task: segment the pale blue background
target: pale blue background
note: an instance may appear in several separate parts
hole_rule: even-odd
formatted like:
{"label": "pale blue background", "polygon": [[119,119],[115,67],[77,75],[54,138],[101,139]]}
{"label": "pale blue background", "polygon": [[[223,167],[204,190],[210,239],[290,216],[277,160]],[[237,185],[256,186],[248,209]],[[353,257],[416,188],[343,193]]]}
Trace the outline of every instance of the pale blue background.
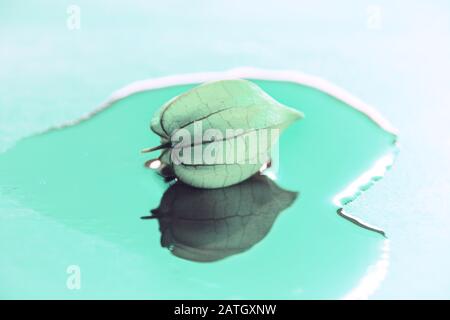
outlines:
{"label": "pale blue background", "polygon": [[[221,1],[61,1],[0,1],[0,149],[5,149],[20,138],[67,120],[76,118],[99,105],[113,91],[135,80],[179,73],[223,70],[240,66],[296,70],[320,76],[344,88],[374,106],[400,130],[401,151],[393,169],[384,179],[350,206],[349,211],[385,229],[391,241],[391,258],[388,275],[373,298],[450,298],[450,169],[450,5],[448,1]],[[66,27],[67,6],[76,3],[81,9],[81,30],[71,30]]]}

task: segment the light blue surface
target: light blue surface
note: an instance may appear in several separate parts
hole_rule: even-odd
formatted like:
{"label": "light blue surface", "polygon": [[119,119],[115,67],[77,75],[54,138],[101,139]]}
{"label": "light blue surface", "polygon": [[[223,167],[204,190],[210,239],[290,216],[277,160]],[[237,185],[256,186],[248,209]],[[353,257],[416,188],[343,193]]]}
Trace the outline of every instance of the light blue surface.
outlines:
{"label": "light blue surface", "polygon": [[[270,69],[291,69],[320,76],[344,88],[374,106],[400,130],[401,151],[392,171],[379,183],[350,206],[349,211],[386,230],[391,244],[389,271],[385,280],[371,298],[450,298],[450,231],[450,207],[448,197],[450,186],[450,108],[449,90],[450,60],[450,7],[448,2],[374,1],[318,1],[307,3],[292,1],[263,3],[259,1],[172,1],[167,3],[142,1],[124,3],[117,1],[75,1],[81,10],[81,29],[70,31],[66,25],[68,3],[56,3],[50,1],[2,2],[0,6],[0,149],[5,149],[20,138],[84,114],[105,100],[111,92],[133,81],[158,76],[190,72],[223,70],[244,65]],[[104,254],[114,256],[113,249]],[[0,212],[7,216],[14,212]]]}

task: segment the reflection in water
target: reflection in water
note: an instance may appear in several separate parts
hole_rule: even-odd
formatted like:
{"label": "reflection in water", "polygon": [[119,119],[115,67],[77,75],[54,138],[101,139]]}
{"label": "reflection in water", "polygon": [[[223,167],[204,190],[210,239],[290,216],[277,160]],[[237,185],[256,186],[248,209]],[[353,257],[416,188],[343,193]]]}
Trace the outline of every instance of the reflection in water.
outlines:
{"label": "reflection in water", "polygon": [[297,197],[297,193],[280,189],[271,179],[263,175],[257,175],[239,184],[221,189],[196,189],[179,181],[174,184],[164,193],[159,207],[151,211],[153,215],[145,218],[158,218],[161,234],[161,245],[167,248],[176,256],[189,260],[203,262],[216,261],[247,250],[260,241],[267,235],[279,213],[291,205]]}

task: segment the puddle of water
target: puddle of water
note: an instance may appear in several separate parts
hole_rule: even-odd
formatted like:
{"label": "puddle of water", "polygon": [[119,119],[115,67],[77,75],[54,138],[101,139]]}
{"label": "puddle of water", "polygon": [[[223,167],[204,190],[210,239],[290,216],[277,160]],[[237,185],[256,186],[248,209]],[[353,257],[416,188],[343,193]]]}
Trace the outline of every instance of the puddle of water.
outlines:
{"label": "puddle of water", "polygon": [[[172,249],[172,253],[161,248],[157,220],[144,221],[139,218],[155,207],[173,192],[161,178],[142,164],[149,158],[139,153],[144,146],[159,144],[158,137],[149,131],[149,121],[154,112],[167,100],[192,88],[196,84],[185,84],[141,92],[117,101],[87,121],[25,139],[0,156],[0,212],[16,212],[2,216],[1,230],[9,245],[2,246],[3,258],[0,268],[1,297],[33,297],[86,298],[98,297],[155,298],[340,298],[353,291],[355,297],[365,297],[379,285],[387,268],[387,240],[381,235],[350,222],[338,214],[340,201],[349,202],[360,190],[351,184],[376,165],[378,160],[393,154],[395,137],[366,115],[331,95],[311,87],[287,81],[253,80],[264,90],[283,104],[298,108],[306,114],[305,120],[288,128],[280,139],[280,167],[275,178],[274,187],[301,193],[297,201],[281,204],[261,222],[249,217],[249,225],[259,224],[263,227],[242,248],[206,254],[179,248],[188,240],[190,247],[210,241],[210,236],[197,239],[190,234],[182,233],[182,241],[165,236],[164,230],[175,227],[159,219],[159,224],[163,231],[162,243]],[[234,223],[214,226],[223,234],[214,247],[225,248],[232,237],[244,237],[246,231]],[[67,289],[65,269],[70,264],[80,265],[83,276],[83,288],[75,292]],[[369,266],[378,266],[377,276],[370,278]],[[217,261],[210,263],[188,262],[201,259]],[[199,225],[176,229],[195,231]],[[369,183],[381,175],[369,173]],[[19,285],[11,281],[15,279],[24,279]],[[203,225],[209,232],[213,226]],[[171,208],[171,215],[179,211]]]}

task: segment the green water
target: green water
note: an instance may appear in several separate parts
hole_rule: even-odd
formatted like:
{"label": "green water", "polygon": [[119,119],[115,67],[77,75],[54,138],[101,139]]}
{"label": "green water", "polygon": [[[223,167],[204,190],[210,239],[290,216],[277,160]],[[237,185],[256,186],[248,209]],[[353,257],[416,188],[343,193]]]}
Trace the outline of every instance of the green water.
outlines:
{"label": "green water", "polygon": [[[5,209],[0,216],[0,233],[5,241],[0,242],[0,298],[11,298],[277,298],[298,299],[343,297],[358,285],[371,266],[381,259],[385,238],[379,234],[357,226],[337,214],[338,207],[332,202],[333,197],[361,174],[373,166],[377,159],[393,151],[393,136],[381,129],[364,115],[332,97],[314,89],[286,82],[254,81],[281,103],[298,108],[305,113],[306,118],[287,129],[280,139],[280,168],[275,182],[280,188],[300,193],[298,198],[277,216],[269,231],[251,247],[214,262],[201,263],[179,258],[162,246],[158,220],[140,220],[152,209],[157,208],[168,185],[154,172],[142,166],[149,156],[138,153],[144,147],[158,144],[158,137],[149,131],[149,121],[154,112],[167,100],[193,87],[188,85],[167,88],[136,94],[117,102],[108,109],[77,125],[24,139],[0,157],[0,205]],[[68,290],[66,268],[75,264],[81,269],[81,290]]]}

